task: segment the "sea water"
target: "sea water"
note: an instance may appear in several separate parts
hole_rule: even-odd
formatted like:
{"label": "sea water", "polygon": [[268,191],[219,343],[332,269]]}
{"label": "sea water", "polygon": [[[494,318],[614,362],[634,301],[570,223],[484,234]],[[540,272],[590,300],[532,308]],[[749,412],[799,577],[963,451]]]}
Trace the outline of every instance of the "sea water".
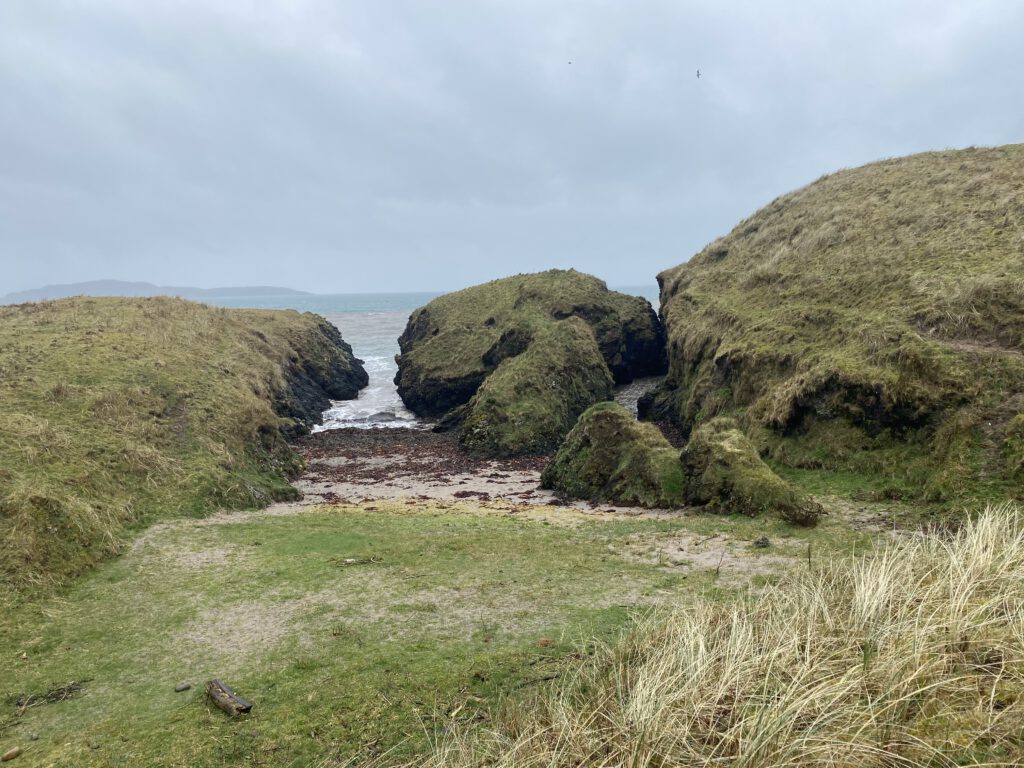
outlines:
{"label": "sea water", "polygon": [[[398,339],[413,311],[436,297],[438,293],[381,293],[377,294],[348,294],[206,298],[206,302],[217,306],[277,309],[291,309],[319,314],[338,327],[345,341],[350,344],[356,357],[362,360],[369,377],[368,386],[361,390],[357,399],[348,401],[334,401],[324,415],[323,424],[313,431],[345,427],[369,428],[374,427],[421,427],[426,425],[407,409],[398,394],[394,381],[397,370]],[[657,305],[657,285],[616,288],[621,292],[642,296]]]}

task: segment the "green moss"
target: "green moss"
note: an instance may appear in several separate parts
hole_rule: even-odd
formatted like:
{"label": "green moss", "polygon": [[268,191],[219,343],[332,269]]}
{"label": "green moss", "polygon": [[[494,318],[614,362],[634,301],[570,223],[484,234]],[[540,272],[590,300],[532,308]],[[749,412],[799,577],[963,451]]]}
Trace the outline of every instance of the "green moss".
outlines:
{"label": "green moss", "polygon": [[297,494],[286,480],[301,464],[283,437],[302,430],[319,398],[353,396],[365,374],[333,327],[317,316],[299,313],[216,309],[175,299],[76,299],[0,308],[0,569],[6,586],[19,588],[60,582],[120,549],[123,528],[159,517],[200,514],[222,507],[258,506]]}
{"label": "green moss", "polygon": [[815,455],[832,470],[845,472],[898,457],[902,465],[890,468],[909,495],[955,506],[968,497],[1001,495],[1013,471],[992,436],[1002,434],[1024,398],[1024,251],[1020,248],[1024,218],[1024,144],[990,149],[931,153],[882,162],[834,174],[774,201],[684,264],[661,274],[662,308],[669,339],[670,373],[650,409],[655,416],[670,416],[689,429],[720,414],[736,415],[751,433],[764,428],[773,436],[760,442],[774,461],[800,467]]}
{"label": "green moss", "polygon": [[566,497],[621,504],[668,508],[684,505],[684,478],[678,450],[672,447],[655,426],[638,422],[625,409],[613,402],[602,402],[591,407],[581,416],[542,475],[542,487],[553,489]]}
{"label": "green moss", "polygon": [[460,433],[460,445],[477,455],[502,456],[545,453],[555,449],[583,411],[596,402],[609,399],[613,392],[613,381],[598,349],[591,329],[579,318],[572,317],[542,328],[523,353],[505,360],[486,380],[466,406]]}
{"label": "green moss", "polygon": [[686,498],[690,503],[707,506],[711,509],[754,516],[766,513],[776,514],[790,522],[805,525],[814,524],[822,512],[821,507],[777,475],[760,457],[755,447],[731,418],[718,417],[703,424],[695,430],[681,455],[683,467],[687,477]]}
{"label": "green moss", "polygon": [[536,332],[567,318],[578,317],[591,327],[600,353],[616,381],[623,384],[636,377],[663,372],[665,365],[664,337],[660,322],[647,300],[607,290],[604,281],[572,270],[555,270],[509,277],[441,296],[413,313],[401,338],[396,383],[404,402],[419,415],[440,416],[469,401],[486,377],[507,359],[523,352]]}

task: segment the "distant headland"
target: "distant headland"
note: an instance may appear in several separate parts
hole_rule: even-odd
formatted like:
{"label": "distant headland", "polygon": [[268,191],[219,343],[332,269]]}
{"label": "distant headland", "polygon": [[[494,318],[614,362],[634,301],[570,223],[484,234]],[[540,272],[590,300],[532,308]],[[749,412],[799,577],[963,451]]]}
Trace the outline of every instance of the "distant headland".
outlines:
{"label": "distant headland", "polygon": [[11,304],[56,299],[82,295],[87,296],[107,296],[138,297],[163,295],[192,299],[201,299],[215,297],[295,296],[312,295],[311,293],[282,287],[266,286],[220,287],[206,289],[193,287],[173,286],[160,286],[146,282],[134,282],[114,280],[97,280],[76,283],[48,285],[37,289],[10,293],[0,297],[0,304]]}

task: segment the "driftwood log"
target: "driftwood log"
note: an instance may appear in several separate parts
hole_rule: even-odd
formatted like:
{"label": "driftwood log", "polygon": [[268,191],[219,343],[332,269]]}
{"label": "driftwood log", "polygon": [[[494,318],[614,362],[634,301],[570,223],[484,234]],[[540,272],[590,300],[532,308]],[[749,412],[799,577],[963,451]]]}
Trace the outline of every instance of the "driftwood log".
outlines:
{"label": "driftwood log", "polygon": [[206,688],[208,695],[217,706],[231,716],[247,713],[251,710],[252,704],[236,695],[233,690],[219,679],[213,679],[207,683]]}

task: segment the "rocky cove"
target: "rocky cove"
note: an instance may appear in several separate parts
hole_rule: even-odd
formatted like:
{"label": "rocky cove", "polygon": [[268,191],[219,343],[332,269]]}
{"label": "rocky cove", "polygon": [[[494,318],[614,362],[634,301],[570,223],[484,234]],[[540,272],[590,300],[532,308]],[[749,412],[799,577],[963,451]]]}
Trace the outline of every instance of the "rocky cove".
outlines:
{"label": "rocky cove", "polygon": [[[70,299],[0,308],[0,551],[3,664],[0,733],[5,752],[27,765],[496,764],[517,749],[525,764],[579,764],[635,741],[635,713],[649,705],[659,713],[646,764],[727,764],[750,757],[737,736],[782,721],[756,765],[814,763],[826,743],[828,764],[928,765],[948,753],[967,765],[1020,763],[1022,680],[1019,616],[1024,534],[1019,512],[1024,464],[1020,192],[1024,171],[1020,146],[922,155],[844,171],[773,202],[687,262],[661,273],[658,307],[573,269],[520,274],[423,300],[397,314],[398,359],[376,369],[394,376],[391,428],[311,430],[327,410],[357,403],[372,379],[342,315],[217,308],[174,299]],[[223,679],[254,706],[228,717],[205,696],[204,681]],[[394,428],[401,405],[420,428]],[[876,192],[901,189],[897,203],[882,205]],[[942,220],[914,215],[914,206],[944,211]]]}

